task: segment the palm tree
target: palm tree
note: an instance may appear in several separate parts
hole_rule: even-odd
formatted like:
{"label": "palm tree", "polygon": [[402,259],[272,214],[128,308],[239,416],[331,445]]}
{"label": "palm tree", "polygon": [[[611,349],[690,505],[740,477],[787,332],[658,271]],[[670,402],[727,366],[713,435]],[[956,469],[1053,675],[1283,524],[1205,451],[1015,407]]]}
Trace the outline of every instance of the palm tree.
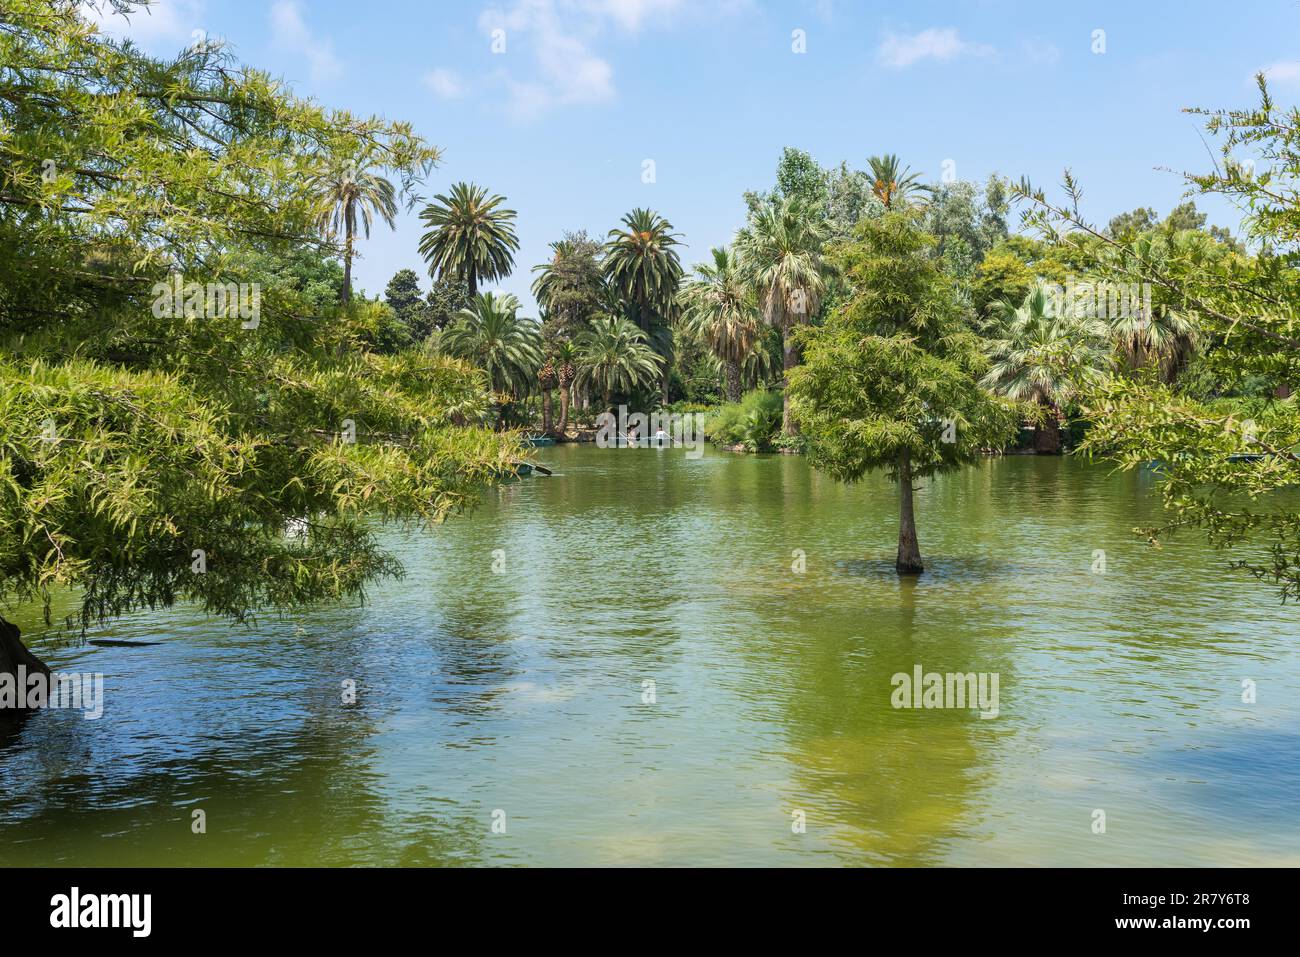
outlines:
{"label": "palm tree", "polygon": [[682,288],[678,298],[683,310],[684,325],[688,332],[702,340],[723,366],[729,402],[739,401],[741,394],[741,367],[762,336],[763,330],[752,294],[745,282],[737,256],[726,247],[712,248],[713,262],[696,265],[696,276]]}
{"label": "palm tree", "polygon": [[495,295],[491,292],[477,295],[466,308],[458,312],[457,321],[441,333],[439,347],[444,354],[466,360],[487,373],[490,386],[494,391],[516,397],[527,394],[542,360],[541,338],[536,322],[517,316],[520,302],[511,294]]}
{"label": "palm tree", "polygon": [[[1132,372],[1154,364],[1161,381],[1170,385],[1179,376],[1196,351],[1198,343],[1197,325],[1186,314],[1165,302],[1151,303],[1149,295],[1142,301],[1138,285],[1125,288],[1116,296],[1114,285],[1108,285],[1105,316],[1125,367]],[[1167,239],[1149,233],[1138,238],[1135,244],[1135,254],[1140,262],[1165,263],[1173,254],[1196,261],[1213,242],[1207,236],[1189,233]]]}
{"label": "palm tree", "polygon": [[520,245],[514,230],[515,210],[499,208],[506,198],[499,195],[489,196],[482,187],[461,182],[453,185],[449,195],[438,194],[421,212],[420,217],[427,225],[418,248],[428,264],[431,277],[449,276],[459,278],[467,283],[471,297],[477,295],[479,280],[493,281],[508,276],[513,268],[513,254]]}
{"label": "palm tree", "polygon": [[922,199],[924,195],[933,192],[933,188],[920,183],[920,174],[911,172],[910,167],[903,167],[898,157],[893,154],[869,157],[872,192],[888,210],[900,206],[907,206]]}
{"label": "palm tree", "polygon": [[352,263],[355,251],[354,245],[358,224],[368,239],[374,217],[379,215],[390,228],[394,228],[397,208],[393,184],[374,170],[379,168],[371,151],[365,151],[352,160],[333,162],[310,179],[308,188],[320,205],[316,221],[319,229],[333,238],[342,232],[344,239],[344,281],[341,300],[350,302],[352,290]]}
{"label": "palm tree", "polygon": [[575,344],[577,356],[578,382],[601,392],[606,410],[610,408],[612,393],[627,392],[654,381],[663,360],[649,345],[645,334],[628,320],[614,317],[605,317],[594,320],[590,329],[580,335]]}
{"label": "palm tree", "polygon": [[552,435],[552,398],[551,394],[558,381],[557,368],[552,357],[547,354],[538,370],[537,375],[537,381],[542,398],[542,430],[544,435]]}
{"label": "palm tree", "polygon": [[[783,334],[784,368],[785,373],[798,364],[798,350],[794,337],[795,329],[808,322],[820,307],[825,292],[828,267],[821,252],[826,238],[825,224],[796,199],[789,198],[778,204],[768,204],[758,209],[737,237],[736,244],[748,283],[753,290],[764,320]],[[797,429],[790,415],[789,397],[784,397],[783,432],[792,436]]]}
{"label": "palm tree", "polygon": [[992,327],[997,337],[989,341],[986,347],[992,363],[982,382],[984,386],[1018,401],[1030,401],[1040,406],[1042,419],[1036,431],[1035,450],[1040,454],[1060,454],[1061,446],[1059,421],[1062,406],[1075,395],[1081,381],[1095,377],[1107,362],[1107,330],[1104,324],[1093,318],[1057,314],[1065,311],[1055,309],[1052,288],[1036,283],[1019,306],[1005,299],[991,305]]}
{"label": "palm tree", "polygon": [[[638,208],[621,218],[625,228],[610,229],[605,247],[604,270],[609,289],[618,297],[639,328],[647,334],[661,356],[668,360],[672,353],[672,340],[669,325],[674,315],[678,289],[683,273],[676,247],[679,242],[670,222],[651,210]],[[662,375],[663,401],[668,402],[668,363],[664,361]]]}
{"label": "palm tree", "polygon": [[578,353],[573,343],[569,341],[561,341],[554,350],[554,360],[560,394],[560,418],[555,432],[562,437],[566,434],[573,384],[577,376],[577,367]]}

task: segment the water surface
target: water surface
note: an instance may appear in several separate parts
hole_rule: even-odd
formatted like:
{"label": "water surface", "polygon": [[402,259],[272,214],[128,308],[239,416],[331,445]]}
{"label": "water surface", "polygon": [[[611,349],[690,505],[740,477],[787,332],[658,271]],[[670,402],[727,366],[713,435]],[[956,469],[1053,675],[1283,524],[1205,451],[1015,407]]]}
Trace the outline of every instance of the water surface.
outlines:
{"label": "water surface", "polygon": [[[847,487],[811,471],[802,458],[583,447],[538,450],[556,475],[523,479],[493,494],[481,510],[432,531],[396,528],[386,533],[408,576],[376,586],[364,607],[328,607],[239,628],[182,609],[132,616],[90,636],[164,641],[154,648],[36,647],[57,670],[104,672],[107,701],[101,721],[50,711],[0,734],[0,864],[487,864],[1222,865],[1300,864],[1300,614],[1189,536],[1154,551],[1130,533],[1158,513],[1150,474],[1118,475],[1080,460],[1001,458],[927,485],[918,498],[921,547],[931,569],[916,582],[895,577],[896,490],[881,476]],[[983,721],[974,710],[894,709],[891,676],[920,664],[926,671],[997,673],[1000,715]],[[206,812],[207,834],[191,833],[193,810]],[[1242,680],[1256,682],[1257,703],[1242,703]],[[343,704],[342,682],[356,681],[357,703]],[[492,832],[494,811],[504,811],[505,833]],[[1097,549],[1105,551],[1106,573],[1093,573]]]}

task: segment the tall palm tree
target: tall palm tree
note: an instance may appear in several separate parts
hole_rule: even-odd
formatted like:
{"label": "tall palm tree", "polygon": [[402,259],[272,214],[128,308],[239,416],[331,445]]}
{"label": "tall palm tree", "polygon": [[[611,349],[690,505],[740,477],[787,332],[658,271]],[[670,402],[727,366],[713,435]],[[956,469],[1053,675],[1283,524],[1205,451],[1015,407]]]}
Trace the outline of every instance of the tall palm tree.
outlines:
{"label": "tall palm tree", "polygon": [[390,228],[394,228],[397,209],[394,185],[376,171],[381,166],[375,161],[373,151],[365,151],[356,157],[332,162],[322,171],[311,177],[307,188],[318,199],[317,227],[334,238],[341,232],[344,238],[344,279],[342,298],[344,302],[350,301],[352,292],[352,263],[355,252],[355,238],[359,224],[365,236],[369,237],[374,218],[378,215]]}
{"label": "tall palm tree", "polygon": [[1062,406],[1075,395],[1081,381],[1097,376],[1108,362],[1108,331],[1104,323],[1089,317],[1075,317],[1055,308],[1052,288],[1037,283],[1019,305],[1007,300],[994,303],[991,309],[991,329],[996,337],[986,343],[991,363],[982,385],[1018,401],[1032,401],[1040,407],[1042,420],[1036,431],[1035,450],[1040,454],[1057,454],[1062,450],[1059,422]]}
{"label": "tall palm tree", "polygon": [[704,342],[723,367],[728,401],[739,401],[741,393],[741,367],[762,336],[763,330],[754,298],[744,279],[737,255],[725,247],[716,247],[711,250],[713,262],[698,264],[695,268],[695,277],[682,287],[679,296],[685,330]]}
{"label": "tall palm tree", "polygon": [[649,345],[646,335],[628,320],[615,317],[603,317],[593,321],[589,330],[580,335],[575,343],[578,369],[578,383],[593,388],[602,395],[606,409],[610,408],[612,394],[617,391],[626,392],[653,382],[659,371],[663,360]]}
{"label": "tall palm tree", "polygon": [[[675,315],[676,298],[683,272],[676,246],[680,244],[670,222],[651,210],[636,208],[622,218],[623,227],[609,230],[605,247],[604,272],[610,291],[616,295],[638,327],[649,336],[659,354],[667,361],[672,354],[671,322]],[[661,381],[664,403],[668,398],[668,362],[664,361]]]}
{"label": "tall palm tree", "polygon": [[554,350],[554,360],[560,396],[560,418],[556,428],[557,435],[566,435],[573,384],[577,376],[578,353],[572,341],[561,341]]}
{"label": "tall palm tree", "polygon": [[[825,291],[829,268],[823,257],[823,248],[827,235],[824,222],[796,199],[788,198],[780,203],[761,206],[737,236],[736,244],[748,282],[753,290],[763,319],[783,334],[784,373],[797,365],[799,356],[793,333],[799,326],[808,323],[820,307]],[[792,436],[796,431],[787,394],[784,399],[782,432]]]}
{"label": "tall palm tree", "polygon": [[490,196],[482,187],[461,182],[453,185],[449,195],[438,194],[419,215],[427,226],[418,247],[429,266],[430,275],[434,278],[445,276],[460,278],[467,283],[471,298],[477,294],[479,280],[493,281],[508,276],[513,268],[513,253],[518,250],[519,241],[514,230],[515,210],[500,208],[505,198],[499,195]]}
{"label": "tall palm tree", "polygon": [[933,188],[920,183],[920,174],[911,172],[910,167],[903,166],[897,155],[887,154],[883,156],[873,156],[868,159],[872,191],[887,209],[905,207],[923,199],[925,195],[933,192]]}
{"label": "tall palm tree", "polygon": [[542,362],[542,347],[540,334],[535,321],[517,316],[520,305],[515,296],[509,294],[495,295],[491,292],[477,295],[466,308],[460,311],[455,322],[441,333],[439,347],[444,354],[466,360],[487,373],[490,385],[494,391],[516,397],[528,394],[537,371]]}
{"label": "tall palm tree", "polygon": [[558,376],[557,367],[551,354],[545,355],[537,373],[537,382],[542,399],[542,430],[544,435],[552,435],[552,392],[558,382]]}

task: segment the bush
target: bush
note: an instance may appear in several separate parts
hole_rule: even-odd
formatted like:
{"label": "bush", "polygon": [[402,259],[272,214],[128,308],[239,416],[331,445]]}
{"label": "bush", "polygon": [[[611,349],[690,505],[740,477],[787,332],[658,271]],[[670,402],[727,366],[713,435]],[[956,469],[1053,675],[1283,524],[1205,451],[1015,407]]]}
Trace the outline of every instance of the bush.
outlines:
{"label": "bush", "polygon": [[783,405],[781,392],[777,391],[754,390],[747,393],[736,403],[728,403],[718,407],[706,421],[705,429],[707,437],[713,442],[724,445],[743,444],[752,451],[764,451],[771,448],[781,428]]}

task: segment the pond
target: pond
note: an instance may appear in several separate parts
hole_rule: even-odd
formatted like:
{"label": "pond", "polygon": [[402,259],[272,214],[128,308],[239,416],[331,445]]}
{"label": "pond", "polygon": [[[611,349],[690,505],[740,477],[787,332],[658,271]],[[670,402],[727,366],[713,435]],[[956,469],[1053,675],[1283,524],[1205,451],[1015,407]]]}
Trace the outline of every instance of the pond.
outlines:
{"label": "pond", "polygon": [[[926,575],[901,582],[891,568],[897,529],[896,489],[881,475],[847,487],[811,470],[801,457],[562,446],[537,451],[555,475],[524,478],[492,494],[480,510],[435,529],[386,531],[408,574],[375,586],[363,607],[325,607],[240,628],[181,609],[129,616],[89,637],[161,641],[156,647],[34,646],[57,670],[104,673],[105,706],[99,721],[66,711],[41,712],[0,735],[0,864],[152,865],[489,864],[600,865],[1300,865],[1300,613],[1189,535],[1157,551],[1131,534],[1160,509],[1153,478],[1072,459],[998,458],[926,485],[916,500]],[[997,677],[996,718],[969,708],[895,708],[895,676],[917,669]]]}

